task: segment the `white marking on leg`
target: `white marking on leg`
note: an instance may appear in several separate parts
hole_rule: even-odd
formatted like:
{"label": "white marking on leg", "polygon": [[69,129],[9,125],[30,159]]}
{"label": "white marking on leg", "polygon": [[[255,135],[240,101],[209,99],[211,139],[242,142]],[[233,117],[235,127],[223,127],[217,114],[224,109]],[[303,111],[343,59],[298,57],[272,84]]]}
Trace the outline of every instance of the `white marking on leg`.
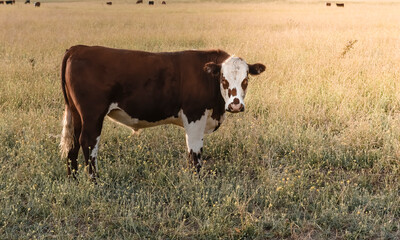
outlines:
{"label": "white marking on leg", "polygon": [[189,154],[191,150],[196,153],[200,153],[200,150],[203,146],[203,139],[206,125],[207,121],[207,116],[206,112],[209,110],[206,110],[202,117],[199,120],[189,123],[187,117],[182,112],[182,118],[184,127],[186,131],[186,142],[188,149]]}
{"label": "white marking on leg", "polygon": [[[188,119],[182,110],[180,113],[186,133],[186,140],[187,148],[190,155],[191,151],[195,155],[198,162],[197,163],[200,167],[202,166],[202,162],[201,155],[198,159],[196,155],[201,154],[201,151],[201,150],[203,146],[203,139],[207,122],[208,115],[208,110],[206,110],[200,119],[193,122],[188,123]],[[194,166],[197,167],[199,166]]]}
{"label": "white marking on leg", "polygon": [[93,160],[94,158],[95,164],[95,171],[96,173],[98,169],[97,158],[98,153],[100,138],[100,137],[99,135],[96,139],[96,143],[92,151],[91,150],[91,154],[90,156]]}

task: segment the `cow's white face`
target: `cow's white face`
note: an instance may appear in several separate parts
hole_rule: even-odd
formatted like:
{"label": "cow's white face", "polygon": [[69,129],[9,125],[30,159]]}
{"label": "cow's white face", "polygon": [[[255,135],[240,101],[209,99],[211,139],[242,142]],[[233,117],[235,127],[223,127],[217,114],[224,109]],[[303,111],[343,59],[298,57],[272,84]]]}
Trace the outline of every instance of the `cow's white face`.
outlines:
{"label": "cow's white face", "polygon": [[225,110],[229,112],[235,113],[244,111],[245,107],[244,100],[246,94],[248,82],[248,74],[257,75],[261,73],[265,70],[265,66],[262,64],[258,64],[248,65],[243,59],[236,57],[232,56],[226,60],[221,64],[209,63],[206,64],[204,69],[215,76],[219,75],[220,85],[221,94],[225,102]]}
{"label": "cow's white face", "polygon": [[221,88],[220,88],[222,96],[225,101],[225,109],[230,112],[237,112],[244,111],[244,100],[246,93],[248,81],[248,76],[249,68],[246,62],[239,58],[235,57],[231,57],[222,63],[220,77]]}

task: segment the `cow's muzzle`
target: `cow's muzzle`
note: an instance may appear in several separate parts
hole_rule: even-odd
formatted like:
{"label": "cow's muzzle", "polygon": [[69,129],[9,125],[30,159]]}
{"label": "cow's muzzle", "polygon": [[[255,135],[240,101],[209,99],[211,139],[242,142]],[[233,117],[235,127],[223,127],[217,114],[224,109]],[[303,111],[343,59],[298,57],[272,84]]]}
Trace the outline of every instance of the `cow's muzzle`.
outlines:
{"label": "cow's muzzle", "polygon": [[230,103],[228,106],[228,107],[227,111],[233,113],[243,112],[244,110],[244,105],[241,103],[237,104],[233,103]]}

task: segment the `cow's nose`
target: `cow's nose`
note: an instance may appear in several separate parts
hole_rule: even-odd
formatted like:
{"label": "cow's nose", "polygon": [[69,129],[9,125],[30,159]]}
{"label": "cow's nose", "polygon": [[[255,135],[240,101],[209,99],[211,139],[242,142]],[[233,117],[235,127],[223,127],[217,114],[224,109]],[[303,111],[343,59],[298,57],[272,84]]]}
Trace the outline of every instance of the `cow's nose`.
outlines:
{"label": "cow's nose", "polygon": [[228,111],[232,113],[234,113],[243,112],[244,110],[244,105],[240,103],[238,104],[232,103],[228,105]]}

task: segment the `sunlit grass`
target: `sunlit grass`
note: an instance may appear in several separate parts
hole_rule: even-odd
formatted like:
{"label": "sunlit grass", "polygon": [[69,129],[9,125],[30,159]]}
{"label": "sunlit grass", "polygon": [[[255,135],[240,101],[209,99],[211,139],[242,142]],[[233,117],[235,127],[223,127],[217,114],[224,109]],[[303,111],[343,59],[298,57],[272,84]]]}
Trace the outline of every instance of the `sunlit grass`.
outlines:
{"label": "sunlit grass", "polygon": [[[281,239],[395,239],[400,237],[399,223],[400,209],[399,189],[400,127],[399,38],[400,4],[346,3],[345,8],[325,7],[324,3],[313,1],[302,2],[202,3],[168,2],[167,6],[136,5],[126,1],[115,2],[111,7],[99,2],[45,3],[39,8],[19,3],[15,6],[0,6],[0,239],[145,239]],[[66,167],[60,157],[58,146],[64,105],[60,87],[60,65],[65,49],[76,44],[97,45],[151,51],[169,51],[220,48],[244,58],[250,63],[261,62],[267,66],[266,72],[250,81],[244,114],[230,115],[218,131],[205,138],[204,157],[206,163],[199,177],[187,170],[184,130],[173,126],[164,126],[145,130],[138,136],[131,136],[131,131],[106,120],[102,135],[99,157],[100,178],[97,186],[91,183],[81,167],[77,183],[66,178]]]}

